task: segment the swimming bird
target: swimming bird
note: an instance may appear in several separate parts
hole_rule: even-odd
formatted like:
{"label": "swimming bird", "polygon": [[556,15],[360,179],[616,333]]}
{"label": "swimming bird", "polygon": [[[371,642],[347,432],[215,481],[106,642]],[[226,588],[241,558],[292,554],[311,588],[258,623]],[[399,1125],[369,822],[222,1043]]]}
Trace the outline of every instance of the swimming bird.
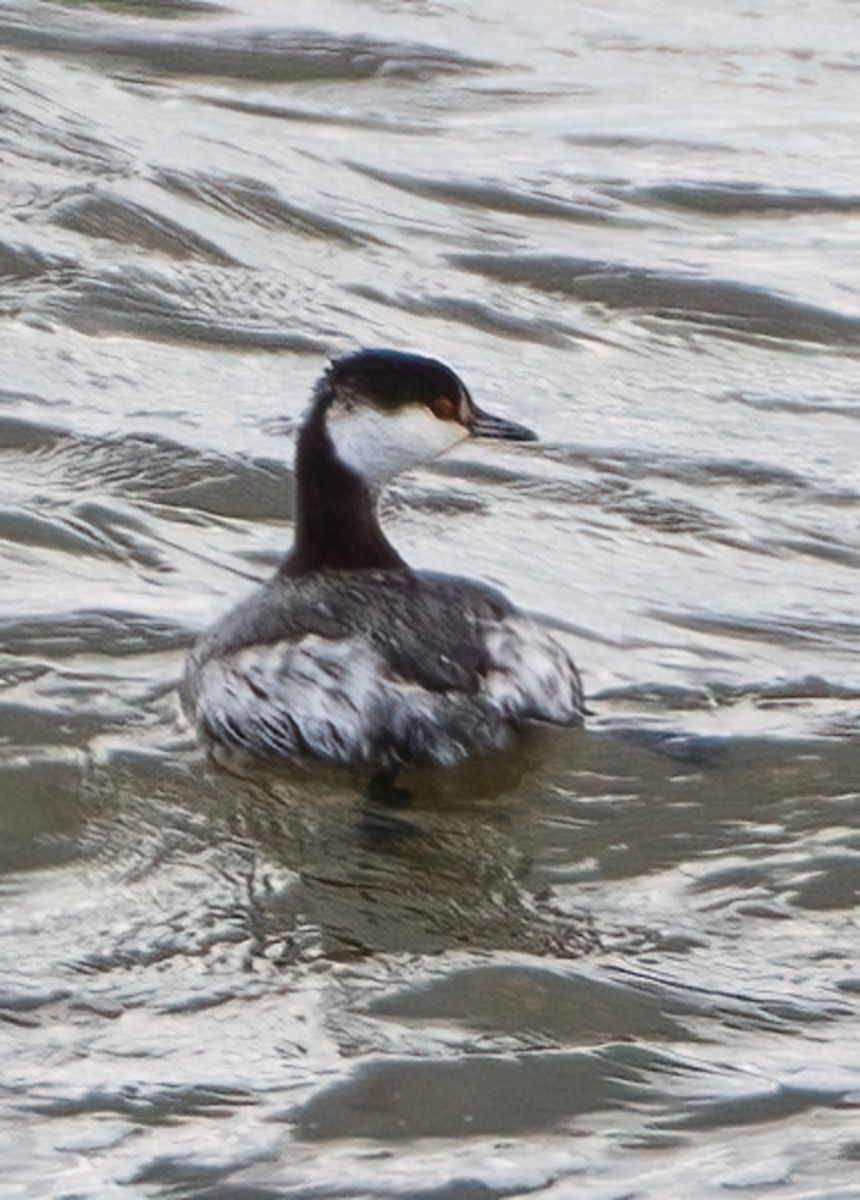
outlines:
{"label": "swimming bird", "polygon": [[523,614],[497,589],[467,578],[411,569],[382,532],[377,511],[380,492],[396,474],[435,458],[470,436],[528,441],[536,437],[527,427],[480,410],[455,372],[438,360],[400,351],[370,349],[353,353],[332,362],[317,384],[298,436],[295,471],[297,488],[294,544],[275,574],[203,636],[188,658],[180,692],[183,709],[204,737],[266,758],[319,761],[391,771],[404,766],[446,766],[507,747],[521,728],[533,721],[578,726],[585,712],[580,675],[567,653],[547,631]]}

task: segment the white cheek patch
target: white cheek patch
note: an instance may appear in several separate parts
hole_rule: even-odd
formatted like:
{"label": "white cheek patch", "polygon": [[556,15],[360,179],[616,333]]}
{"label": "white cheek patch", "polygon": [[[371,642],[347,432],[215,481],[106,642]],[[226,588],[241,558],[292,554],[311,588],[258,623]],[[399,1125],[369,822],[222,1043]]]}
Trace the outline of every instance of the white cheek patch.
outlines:
{"label": "white cheek patch", "polygon": [[399,473],[437,457],[467,437],[468,431],[456,421],[437,419],[425,405],[407,405],[390,414],[364,405],[351,411],[331,409],[328,418],[328,430],[337,458],[372,484],[385,483]]}

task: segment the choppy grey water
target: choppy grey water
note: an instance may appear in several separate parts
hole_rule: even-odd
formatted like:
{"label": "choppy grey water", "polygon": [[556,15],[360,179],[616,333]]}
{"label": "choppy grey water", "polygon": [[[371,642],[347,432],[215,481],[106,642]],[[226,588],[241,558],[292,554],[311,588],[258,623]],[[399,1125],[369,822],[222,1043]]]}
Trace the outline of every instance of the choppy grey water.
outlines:
{"label": "choppy grey water", "polygon": [[[0,7],[0,245],[2,513],[0,1054],[2,1195],[21,1198],[272,1200],[277,1197],[609,1198],[860,1197],[858,657],[860,252],[860,19],[851,2],[599,5],[347,2],[3,3]],[[587,732],[546,732],[504,758],[411,778],[412,804],[387,820],[366,809],[358,779],[332,771],[228,772],[208,763],[178,722],[172,688],[192,639],[271,568],[290,540],[290,436],[327,354],[361,344],[409,347],[450,361],[482,403],[539,429],[534,446],[473,446],[397,483],[386,508],[391,537],[414,564],[484,577],[554,626],[581,663],[595,715]]]}

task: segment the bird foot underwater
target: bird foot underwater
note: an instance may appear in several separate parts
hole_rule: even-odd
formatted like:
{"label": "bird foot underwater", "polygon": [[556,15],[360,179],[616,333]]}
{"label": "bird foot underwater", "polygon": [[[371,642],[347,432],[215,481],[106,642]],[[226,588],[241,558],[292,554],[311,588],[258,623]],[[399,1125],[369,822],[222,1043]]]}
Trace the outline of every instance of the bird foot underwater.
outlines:
{"label": "bird foot underwater", "polygon": [[414,795],[409,789],[397,785],[396,780],[399,773],[398,768],[383,768],[374,773],[368,782],[365,792],[365,799],[372,804],[388,808],[404,807],[412,801]]}

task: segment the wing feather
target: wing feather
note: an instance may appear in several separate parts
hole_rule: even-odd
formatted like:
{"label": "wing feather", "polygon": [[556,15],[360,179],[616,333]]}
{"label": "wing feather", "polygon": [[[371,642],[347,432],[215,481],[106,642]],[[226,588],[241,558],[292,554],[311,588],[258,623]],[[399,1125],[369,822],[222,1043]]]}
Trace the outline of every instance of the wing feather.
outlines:
{"label": "wing feather", "polygon": [[[385,579],[361,579],[361,586],[319,581],[308,597],[294,586],[275,582],[234,612],[193,652],[182,689],[184,709],[209,737],[267,757],[322,760],[353,765],[448,765],[505,747],[519,723],[535,720],[564,724],[581,724],[585,712],[580,677],[566,652],[552,636],[489,589],[447,577],[422,576],[420,586],[387,572]],[[384,623],[369,618],[382,609]]]}

